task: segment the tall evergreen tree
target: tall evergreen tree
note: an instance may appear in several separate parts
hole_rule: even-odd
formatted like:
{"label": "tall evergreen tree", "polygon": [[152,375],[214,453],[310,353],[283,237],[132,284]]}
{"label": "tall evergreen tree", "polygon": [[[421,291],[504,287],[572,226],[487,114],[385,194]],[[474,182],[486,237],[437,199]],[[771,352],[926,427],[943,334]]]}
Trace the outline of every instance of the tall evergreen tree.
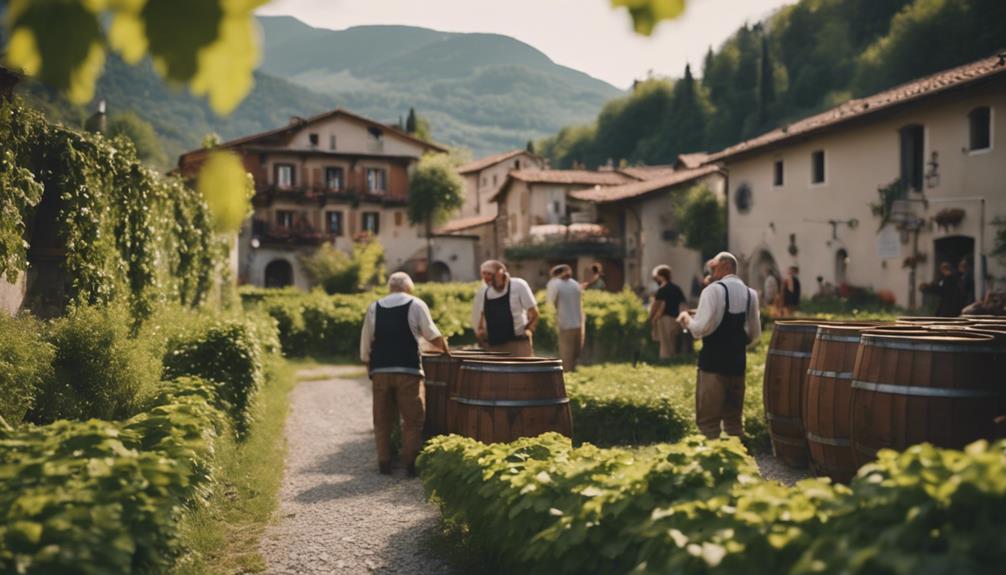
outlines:
{"label": "tall evergreen tree", "polygon": [[416,114],[414,108],[410,107],[408,115],[406,120],[405,127],[406,132],[413,134],[417,131],[417,119]]}
{"label": "tall evergreen tree", "polygon": [[532,140],[528,140],[525,148],[527,152],[531,154],[535,154],[535,146],[533,141]]}

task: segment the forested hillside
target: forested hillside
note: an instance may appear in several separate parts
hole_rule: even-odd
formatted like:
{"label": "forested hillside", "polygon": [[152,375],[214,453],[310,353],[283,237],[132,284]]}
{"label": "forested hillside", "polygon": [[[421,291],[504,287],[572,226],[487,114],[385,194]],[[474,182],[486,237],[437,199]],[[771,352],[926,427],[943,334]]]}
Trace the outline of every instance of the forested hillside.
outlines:
{"label": "forested hillside", "polygon": [[700,79],[687,67],[679,80],[649,79],[638,83],[630,95],[609,102],[593,124],[567,127],[538,146],[557,168],[580,164],[593,167],[609,161],[650,164],[670,163],[678,153],[716,150],[855,97],[867,95],[915,78],[990,55],[1006,47],[1006,3],[1002,0],[802,0],[777,12],[765,21],[743,27],[714,51],[711,47],[704,60]]}

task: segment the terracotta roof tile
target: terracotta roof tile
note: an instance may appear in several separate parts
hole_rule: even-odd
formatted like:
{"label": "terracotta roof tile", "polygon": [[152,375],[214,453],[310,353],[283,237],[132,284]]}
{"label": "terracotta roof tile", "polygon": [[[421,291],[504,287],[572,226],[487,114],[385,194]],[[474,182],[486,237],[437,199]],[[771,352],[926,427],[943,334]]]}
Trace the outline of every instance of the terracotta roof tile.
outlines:
{"label": "terracotta roof tile", "polygon": [[679,154],[675,165],[681,168],[691,169],[698,168],[706,162],[710,154],[703,152],[694,152],[696,153]]}
{"label": "terracotta roof tile", "polygon": [[713,164],[690,170],[681,170],[662,177],[610,187],[585,189],[569,194],[575,199],[598,203],[608,203],[637,198],[663,189],[687,183],[704,176],[717,172],[720,169]]}
{"label": "terracotta roof tile", "polygon": [[473,217],[456,219],[449,222],[434,232],[439,235],[448,235],[491,223],[496,219],[496,216],[475,216]]}
{"label": "terracotta roof tile", "polygon": [[861,99],[855,99],[816,115],[808,117],[744,142],[734,145],[710,156],[707,161],[718,161],[774,144],[836,126],[848,121],[886,110],[1006,72],[1006,65],[1001,57],[997,55],[928,76]]}
{"label": "terracotta roof tile", "polygon": [[527,153],[525,149],[516,149],[509,151],[481,158],[465,164],[458,168],[458,173],[461,174],[476,172],[505,161],[522,154]]}
{"label": "terracotta roof tile", "polygon": [[586,185],[617,185],[635,179],[633,177],[614,171],[566,170],[516,170],[510,173],[510,177],[529,183],[581,184]]}
{"label": "terracotta roof tile", "polygon": [[675,171],[674,167],[670,165],[661,165],[647,166],[638,166],[619,168],[619,172],[626,174],[638,180],[647,180],[657,178],[666,177]]}

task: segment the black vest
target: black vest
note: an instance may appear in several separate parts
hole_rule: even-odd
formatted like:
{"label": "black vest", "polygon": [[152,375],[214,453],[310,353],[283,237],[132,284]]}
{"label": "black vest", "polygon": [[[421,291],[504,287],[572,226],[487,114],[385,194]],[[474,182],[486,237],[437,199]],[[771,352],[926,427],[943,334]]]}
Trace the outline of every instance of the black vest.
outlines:
{"label": "black vest", "polygon": [[713,333],[703,338],[703,345],[699,355],[699,367],[702,371],[730,376],[744,376],[746,368],[746,357],[747,335],[745,329],[747,311],[750,305],[750,288],[747,292],[748,296],[744,311],[740,313],[730,313],[729,291],[724,283],[717,281],[714,285],[720,285],[725,291],[724,315],[717,328]]}
{"label": "black vest", "polygon": [[408,316],[412,303],[411,299],[408,303],[395,307],[384,308],[377,302],[375,306],[376,312],[374,338],[371,350],[369,366],[370,371],[381,370],[398,370],[403,372],[421,374],[421,358],[418,342],[409,325]]}
{"label": "black vest", "polygon": [[488,340],[491,345],[500,345],[518,339],[514,332],[514,320],[510,303],[510,281],[508,281],[506,293],[501,297],[494,299],[488,299],[489,285],[484,294],[484,311]]}

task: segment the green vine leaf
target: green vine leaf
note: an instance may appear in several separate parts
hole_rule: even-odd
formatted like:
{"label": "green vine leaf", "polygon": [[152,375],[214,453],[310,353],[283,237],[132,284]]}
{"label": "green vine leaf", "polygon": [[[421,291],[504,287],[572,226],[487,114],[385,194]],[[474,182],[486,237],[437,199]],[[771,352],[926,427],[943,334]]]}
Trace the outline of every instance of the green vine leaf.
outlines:
{"label": "green vine leaf", "polygon": [[249,178],[239,157],[231,151],[215,151],[210,153],[209,157],[199,172],[197,188],[205,200],[213,217],[214,229],[219,232],[236,232],[250,211]]}

